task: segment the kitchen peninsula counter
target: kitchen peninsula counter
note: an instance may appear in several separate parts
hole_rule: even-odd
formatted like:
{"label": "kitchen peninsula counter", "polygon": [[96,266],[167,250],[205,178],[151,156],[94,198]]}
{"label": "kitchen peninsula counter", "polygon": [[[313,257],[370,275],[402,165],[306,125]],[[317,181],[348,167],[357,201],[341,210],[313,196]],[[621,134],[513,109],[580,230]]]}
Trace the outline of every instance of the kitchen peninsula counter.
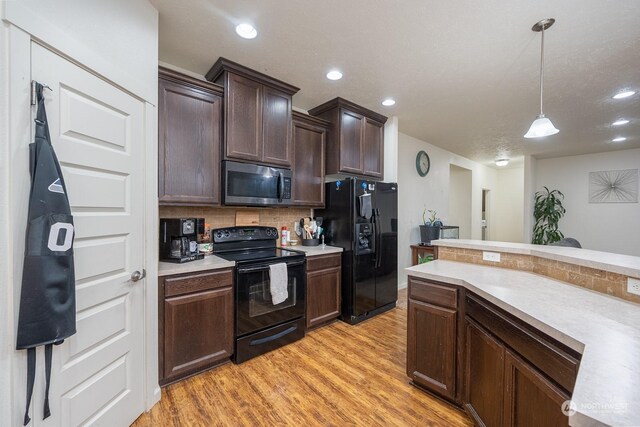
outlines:
{"label": "kitchen peninsula counter", "polygon": [[[406,269],[409,276],[463,287],[577,352],[582,355],[573,393],[571,399],[577,406],[577,412],[568,420],[571,426],[603,425],[618,426],[640,425],[640,347],[640,305],[529,272],[444,260],[438,260]],[[633,274],[632,262],[626,271]],[[474,244],[466,244],[473,249],[481,246]],[[515,247],[519,251],[532,249]]]}
{"label": "kitchen peninsula counter", "polygon": [[443,239],[435,241],[431,241],[432,245],[442,248],[475,250],[482,251],[489,251],[521,255],[526,255],[597,269],[634,277],[640,279],[640,257],[597,251],[581,248],[529,244],[493,241],[461,239]]}

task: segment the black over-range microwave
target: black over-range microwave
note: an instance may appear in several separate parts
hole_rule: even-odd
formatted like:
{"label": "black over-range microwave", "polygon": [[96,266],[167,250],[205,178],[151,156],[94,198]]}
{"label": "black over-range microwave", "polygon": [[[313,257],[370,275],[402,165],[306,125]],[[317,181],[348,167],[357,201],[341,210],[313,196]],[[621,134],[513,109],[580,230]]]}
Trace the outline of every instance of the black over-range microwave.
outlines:
{"label": "black over-range microwave", "polygon": [[230,161],[223,161],[223,204],[228,205],[251,205],[260,206],[289,205],[291,200],[291,181],[292,175],[291,170],[261,165],[242,163]]}

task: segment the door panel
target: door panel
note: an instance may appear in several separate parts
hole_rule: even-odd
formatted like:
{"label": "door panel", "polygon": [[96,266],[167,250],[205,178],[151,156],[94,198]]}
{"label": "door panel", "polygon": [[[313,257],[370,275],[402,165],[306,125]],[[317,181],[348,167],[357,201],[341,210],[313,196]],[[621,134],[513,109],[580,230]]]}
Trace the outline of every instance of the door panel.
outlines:
{"label": "door panel", "polygon": [[341,267],[336,267],[307,273],[307,295],[306,324],[307,328],[311,328],[326,322],[331,319],[337,318],[340,314],[341,271]]}
{"label": "door panel", "polygon": [[164,306],[164,379],[168,381],[181,375],[198,370],[229,358],[233,351],[233,292],[232,287],[218,289],[165,299]]}
{"label": "door panel", "polygon": [[362,159],[362,142],[364,117],[358,114],[342,110],[340,120],[341,120],[340,133],[340,171],[345,172],[352,172],[361,174],[363,170]]}
{"label": "door panel", "polygon": [[262,123],[262,85],[248,78],[228,73],[228,82],[225,94],[225,142],[226,158],[260,161],[262,153],[262,131],[261,127]]}
{"label": "door panel", "polygon": [[355,255],[355,265],[354,302],[354,313],[357,317],[376,308],[376,288],[374,270],[375,254]]}
{"label": "door panel", "polygon": [[[43,421],[41,415],[43,389],[34,391],[34,425],[73,426],[89,423],[108,425],[129,425],[143,410],[143,298],[144,280],[134,283],[129,280],[132,271],[143,269],[143,211],[142,207],[143,181],[144,103],[39,45],[32,43],[32,78],[53,87],[53,91],[45,91],[46,105],[52,141],[64,174],[75,224],[75,259],[78,332],[54,349],[50,399],[52,416]],[[43,387],[39,379],[36,387]]]}
{"label": "door panel", "polygon": [[365,175],[382,178],[383,172],[383,162],[384,154],[383,150],[384,128],[383,124],[365,118],[364,128],[363,151],[363,172]]}
{"label": "door panel", "polygon": [[376,230],[378,237],[376,244],[377,259],[376,264],[376,296],[377,306],[382,306],[397,301],[397,280],[398,250],[397,246],[398,224],[397,201],[397,183],[377,183],[373,195],[373,204],[376,211]]}
{"label": "door panel", "polygon": [[159,125],[158,139],[159,169],[159,201],[166,204],[177,203],[181,204],[212,205],[220,202],[220,154],[222,111],[222,98],[214,93],[171,81],[159,79],[159,105],[158,109]]}
{"label": "door panel", "polygon": [[292,163],[291,120],[292,113],[291,112],[292,105],[291,96],[278,91],[263,85],[263,114],[262,135],[263,153],[262,160],[266,163],[290,167]]}
{"label": "door panel", "polygon": [[465,405],[476,421],[482,421],[486,426],[497,427],[502,426],[503,412],[504,364],[505,347],[474,322],[466,318],[466,341],[465,358],[466,362],[465,377]]}
{"label": "door panel", "polygon": [[410,299],[408,308],[407,374],[416,383],[453,400],[455,389],[456,343],[457,331],[456,333],[457,315],[456,310],[439,307]]}
{"label": "door panel", "polygon": [[562,427],[568,426],[569,417],[564,414],[561,409],[563,402],[569,399],[568,395],[544,377],[525,361],[510,351],[506,351],[505,366],[505,406],[504,427],[516,426],[521,427],[535,427],[539,426]]}
{"label": "door panel", "polygon": [[309,206],[324,206],[324,194],[325,186],[324,182],[325,174],[325,143],[327,131],[323,128],[317,126],[309,125],[300,121],[293,121],[293,128],[294,159],[293,174],[293,192],[294,204]]}

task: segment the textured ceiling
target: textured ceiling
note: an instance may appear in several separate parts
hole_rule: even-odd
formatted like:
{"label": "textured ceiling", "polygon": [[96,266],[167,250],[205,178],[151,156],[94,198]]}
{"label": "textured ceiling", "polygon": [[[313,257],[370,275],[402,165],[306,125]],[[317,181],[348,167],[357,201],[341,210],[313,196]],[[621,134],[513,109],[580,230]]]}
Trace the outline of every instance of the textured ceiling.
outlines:
{"label": "textured ceiling", "polygon": [[[634,0],[486,0],[480,1],[390,0],[254,1],[232,0],[150,0],[160,13],[160,60],[203,75],[220,55],[302,88],[294,97],[294,106],[307,110],[338,95],[386,115],[398,117],[400,131],[487,165],[504,153],[515,159],[526,154],[549,157],[640,147],[640,94],[624,100],[611,100],[612,95],[625,87],[640,90],[640,4]],[[545,35],[545,112],[561,133],[537,141],[522,138],[538,112],[538,84],[540,36],[529,29],[536,21],[552,16],[557,22]],[[259,34],[255,40],[240,39],[233,30],[240,21],[252,22]],[[334,66],[345,74],[341,81],[327,81],[325,73]],[[620,116],[632,120],[629,125],[613,129],[608,125]],[[386,96],[398,101],[392,108],[379,105]],[[624,143],[607,143],[619,134],[628,138]]]}

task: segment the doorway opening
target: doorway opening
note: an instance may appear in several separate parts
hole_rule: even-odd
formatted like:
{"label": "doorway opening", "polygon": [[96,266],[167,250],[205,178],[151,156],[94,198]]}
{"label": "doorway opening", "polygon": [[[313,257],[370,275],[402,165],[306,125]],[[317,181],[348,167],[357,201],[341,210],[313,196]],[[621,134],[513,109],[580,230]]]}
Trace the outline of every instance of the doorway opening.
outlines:
{"label": "doorway opening", "polygon": [[449,189],[449,218],[447,225],[459,226],[459,239],[470,239],[472,234],[472,172],[471,170],[450,164]]}
{"label": "doorway opening", "polygon": [[489,214],[489,208],[488,210],[489,205],[488,201],[490,196],[490,190],[486,189],[482,189],[482,206],[481,229],[481,240],[489,240],[488,220]]}

